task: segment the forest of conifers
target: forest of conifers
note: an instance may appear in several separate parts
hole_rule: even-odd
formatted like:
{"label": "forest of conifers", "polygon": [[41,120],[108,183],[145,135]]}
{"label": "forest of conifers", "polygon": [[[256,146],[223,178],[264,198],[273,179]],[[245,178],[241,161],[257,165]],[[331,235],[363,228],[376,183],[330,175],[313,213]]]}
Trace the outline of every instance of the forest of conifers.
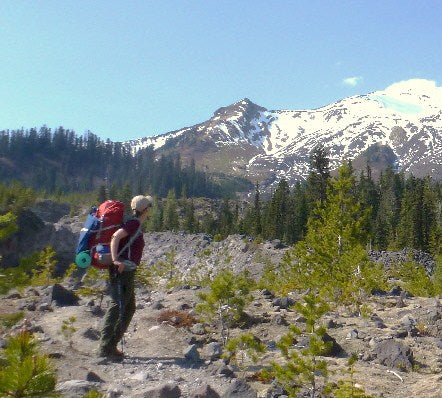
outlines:
{"label": "forest of conifers", "polygon": [[72,131],[60,127],[53,130],[44,126],[39,129],[0,131],[0,182],[20,181],[27,186],[49,193],[88,192],[104,184],[110,189],[113,183],[117,188],[128,184],[135,192],[149,192],[156,196],[165,197],[171,188],[180,195],[184,190],[188,196],[202,196],[212,198],[232,196],[235,191],[251,189],[248,180],[212,175],[196,170],[193,161],[188,165],[183,165],[178,155],[161,156],[157,161],[152,147],[141,150],[134,157],[130,152],[130,148],[119,142],[103,141],[90,132],[80,137]]}
{"label": "forest of conifers", "polygon": [[[326,148],[318,147],[311,153],[308,179],[291,188],[284,179],[280,180],[268,200],[263,200],[258,182],[248,206],[233,198],[233,192],[239,188],[245,189],[248,183],[224,185],[214,181],[213,177],[195,169],[195,165],[182,166],[179,156],[172,155],[155,160],[155,154],[152,148],[147,148],[133,157],[121,143],[103,142],[91,133],[80,138],[74,132],[60,128],[53,131],[45,127],[38,129],[0,132],[0,179],[3,183],[0,190],[0,215],[11,210],[12,181],[16,180],[27,187],[33,187],[40,192],[53,193],[85,192],[96,191],[95,198],[100,201],[106,198],[119,199],[127,202],[133,194],[146,193],[153,195],[156,199],[147,228],[151,230],[185,230],[191,232],[204,232],[226,236],[232,233],[239,233],[263,239],[278,239],[288,244],[294,243],[304,238],[309,217],[313,215],[314,208],[327,201],[331,178]],[[376,181],[372,178],[369,165],[364,172],[355,172],[350,165],[353,188],[352,199],[360,204],[361,212],[365,214],[363,227],[367,234],[367,242],[372,248],[380,250],[389,249],[414,248],[437,254],[440,250],[442,231],[442,184],[431,180],[431,176],[419,178],[389,169],[384,170]],[[202,214],[194,209],[198,206],[196,197],[220,198],[221,204]],[[106,180],[110,182],[106,190],[103,184]]]}

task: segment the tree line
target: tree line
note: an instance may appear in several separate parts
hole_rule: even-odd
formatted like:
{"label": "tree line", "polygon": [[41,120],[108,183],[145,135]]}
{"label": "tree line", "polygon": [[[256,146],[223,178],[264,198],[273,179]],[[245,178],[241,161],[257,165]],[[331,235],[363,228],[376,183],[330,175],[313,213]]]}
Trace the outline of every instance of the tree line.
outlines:
{"label": "tree line", "polygon": [[[194,198],[178,199],[172,190],[164,201],[156,200],[154,206],[148,228],[157,231],[170,229],[174,230],[181,229],[191,232],[204,232],[225,237],[233,233],[245,234],[260,239],[278,239],[282,242],[291,245],[305,238],[309,219],[315,216],[315,211],[324,206],[330,194],[334,192],[326,148],[319,146],[314,149],[310,157],[309,174],[305,182],[298,182],[291,188],[285,179],[280,180],[268,200],[263,200],[260,185],[256,184],[252,202],[244,207],[244,203],[237,200],[223,199],[218,206],[198,217],[195,214]],[[435,182],[429,177],[419,178],[396,171],[390,168],[383,171],[378,181],[373,180],[369,165],[364,172],[357,173],[352,167],[351,162],[347,162],[351,188],[351,197],[359,206],[359,214],[364,221],[361,227],[366,233],[366,243],[369,248],[380,250],[393,250],[408,247],[439,254],[442,238],[442,186],[440,182]]]}
{"label": "tree line", "polygon": [[128,185],[133,192],[148,193],[164,198],[171,189],[186,196],[203,196],[211,198],[232,196],[236,190],[249,189],[248,181],[239,179],[233,180],[223,176],[214,176],[196,169],[194,160],[184,165],[179,155],[172,153],[158,157],[151,146],[132,154],[128,145],[108,140],[104,141],[89,131],[81,137],[73,131],[59,127],[53,130],[43,125],[40,129],[0,130],[0,182],[9,183],[15,180],[35,189],[49,193],[63,194],[73,192],[91,192],[102,185],[109,191],[113,184],[117,187]]}

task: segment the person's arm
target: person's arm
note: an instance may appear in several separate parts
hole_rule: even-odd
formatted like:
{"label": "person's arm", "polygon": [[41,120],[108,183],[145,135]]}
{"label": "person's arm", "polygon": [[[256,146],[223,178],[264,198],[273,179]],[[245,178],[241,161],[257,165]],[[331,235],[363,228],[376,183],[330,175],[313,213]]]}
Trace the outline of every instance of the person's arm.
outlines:
{"label": "person's arm", "polygon": [[128,236],[128,233],[123,228],[119,228],[112,236],[110,246],[111,256],[113,264],[117,266],[118,267],[118,271],[119,273],[123,272],[124,268],[124,263],[118,260],[118,251],[120,240]]}

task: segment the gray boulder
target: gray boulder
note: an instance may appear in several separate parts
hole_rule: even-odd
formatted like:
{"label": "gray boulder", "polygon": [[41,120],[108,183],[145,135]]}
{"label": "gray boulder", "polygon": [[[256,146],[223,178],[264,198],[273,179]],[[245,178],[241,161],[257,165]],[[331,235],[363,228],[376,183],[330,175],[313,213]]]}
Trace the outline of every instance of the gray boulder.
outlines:
{"label": "gray boulder", "polygon": [[246,381],[242,379],[238,379],[233,382],[222,396],[222,398],[257,398],[257,393]]}
{"label": "gray boulder", "polygon": [[79,297],[72,291],[67,289],[60,284],[54,284],[52,291],[52,301],[55,301],[56,305],[60,307],[78,305],[79,299]]}
{"label": "gray boulder", "polygon": [[388,339],[390,340],[385,340],[376,345],[374,349],[374,354],[376,355],[378,362],[386,366],[396,368],[400,370],[408,370],[412,369],[414,361],[412,351],[409,347],[402,343],[392,339]]}
{"label": "gray boulder", "polygon": [[181,397],[181,391],[177,384],[166,384],[161,386],[149,389],[144,391],[140,396],[138,393],[136,397],[155,398],[177,398]]}
{"label": "gray boulder", "polygon": [[69,398],[77,398],[82,396],[92,389],[99,389],[99,383],[82,380],[70,380],[56,384],[56,391],[64,397]]}
{"label": "gray boulder", "polygon": [[204,354],[212,361],[216,360],[220,358],[222,353],[222,347],[220,343],[216,342],[211,342],[206,346],[204,350]]}
{"label": "gray boulder", "polygon": [[199,353],[197,349],[197,345],[195,344],[188,346],[183,352],[184,357],[188,360],[195,363],[200,362],[200,357]]}
{"label": "gray boulder", "polygon": [[207,384],[200,387],[189,395],[189,398],[220,398],[220,395],[209,385]]}

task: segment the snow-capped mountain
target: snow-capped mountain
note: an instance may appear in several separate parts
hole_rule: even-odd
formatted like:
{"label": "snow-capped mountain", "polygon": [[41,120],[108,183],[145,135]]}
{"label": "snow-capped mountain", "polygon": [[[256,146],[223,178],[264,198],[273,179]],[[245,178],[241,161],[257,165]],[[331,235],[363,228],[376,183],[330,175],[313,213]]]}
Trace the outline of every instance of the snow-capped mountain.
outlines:
{"label": "snow-capped mountain", "polygon": [[435,179],[442,179],[442,87],[438,87],[434,81],[414,79],[393,84],[384,90],[364,95],[352,96],[315,110],[267,110],[246,99],[229,106],[218,109],[208,121],[194,126],[156,136],[128,142],[133,152],[150,145],[159,151],[179,151],[183,160],[194,158],[198,167],[208,171],[217,171],[247,177],[253,181],[260,181],[267,185],[282,177],[292,181],[303,178],[307,175],[309,154],[316,145],[323,144],[329,151],[332,169],[337,167],[344,159],[357,159],[365,156],[364,164],[368,158],[367,153],[376,153],[377,149],[387,151],[400,169],[407,173],[411,172],[417,176],[430,175]]}

